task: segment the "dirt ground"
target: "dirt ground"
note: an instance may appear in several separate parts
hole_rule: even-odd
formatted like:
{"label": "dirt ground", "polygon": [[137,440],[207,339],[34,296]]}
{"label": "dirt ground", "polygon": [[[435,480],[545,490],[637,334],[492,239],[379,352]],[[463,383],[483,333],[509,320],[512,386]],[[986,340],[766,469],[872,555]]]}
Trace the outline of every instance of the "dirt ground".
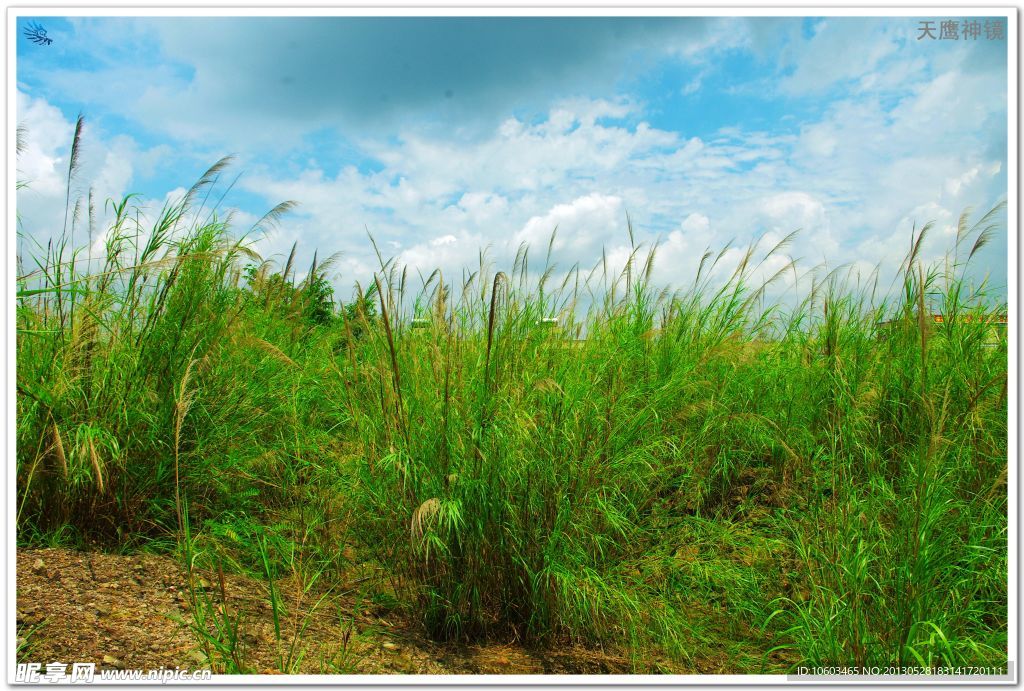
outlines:
{"label": "dirt ground", "polygon": [[[209,669],[220,673],[232,652],[203,647],[193,628],[196,620],[187,580],[181,566],[170,556],[147,554],[122,555],[57,549],[19,549],[17,556],[17,623],[18,662],[95,662],[98,669]],[[223,592],[219,573],[196,578],[200,617],[213,632],[213,620],[237,625],[236,667],[255,674],[597,674],[630,672],[627,659],[599,651],[577,649],[532,651],[517,645],[464,646],[435,644],[417,635],[414,627],[390,612],[368,612],[353,616],[355,602],[339,594],[294,599],[285,583],[279,586],[286,612],[279,617],[280,633],[276,632],[266,584],[237,574],[224,574]]]}

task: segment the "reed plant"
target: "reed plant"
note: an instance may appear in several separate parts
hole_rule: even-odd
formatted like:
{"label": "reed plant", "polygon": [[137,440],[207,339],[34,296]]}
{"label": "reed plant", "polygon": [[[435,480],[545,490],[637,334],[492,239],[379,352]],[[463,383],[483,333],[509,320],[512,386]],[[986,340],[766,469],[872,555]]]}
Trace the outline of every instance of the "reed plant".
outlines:
{"label": "reed plant", "polygon": [[[555,236],[539,264],[524,246],[507,268],[486,258],[460,276],[418,275],[381,255],[377,273],[359,278],[350,301],[335,303],[327,260],[297,276],[295,250],[278,264],[252,251],[252,234],[275,222],[294,205],[281,204],[246,234],[205,205],[229,161],[212,167],[184,197],[144,223],[133,196],[114,203],[111,226],[88,233],[102,252],[73,244],[77,215],[69,211],[68,232],[22,261],[17,300],[17,517],[22,543],[72,531],[84,541],[116,545],[203,540],[229,565],[268,581],[283,671],[301,661],[302,615],[281,609],[274,580],[294,574],[304,598],[359,577],[438,639],[495,639],[610,647],[628,655],[636,670],[673,670],[727,650],[732,671],[781,671],[798,664],[1006,664],[1008,627],[1007,346],[992,321],[1007,309],[992,286],[972,283],[977,251],[992,239],[999,207],[973,223],[966,212],[947,259],[929,266],[921,258],[930,225],[916,231],[892,288],[844,269],[804,271],[787,259],[772,273],[792,236],[771,247],[755,240],[730,267],[728,248],[705,253],[696,276],[672,290],[652,283],[658,248],[635,243],[626,266],[559,269],[550,260]],[[245,668],[232,647],[216,652],[226,669]]]}

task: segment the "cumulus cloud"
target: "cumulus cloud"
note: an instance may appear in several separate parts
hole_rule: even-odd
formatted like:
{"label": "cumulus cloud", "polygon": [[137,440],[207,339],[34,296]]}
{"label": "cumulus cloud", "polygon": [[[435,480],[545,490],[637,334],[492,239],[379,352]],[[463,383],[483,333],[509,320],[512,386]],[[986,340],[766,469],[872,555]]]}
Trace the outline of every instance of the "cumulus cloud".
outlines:
{"label": "cumulus cloud", "polygon": [[[60,236],[64,229],[66,205],[72,213],[78,199],[82,200],[79,226],[87,222],[87,199],[91,189],[99,222],[105,219],[104,207],[106,199],[119,199],[124,196],[133,177],[133,161],[139,150],[132,138],[123,135],[107,138],[86,123],[82,131],[77,172],[71,181],[70,200],[67,204],[70,149],[75,127],[75,121],[65,117],[60,110],[42,98],[34,98],[19,90],[17,96],[18,123],[24,129],[24,149],[17,155],[16,170],[21,187],[18,191],[16,204],[22,233],[41,245]],[[73,225],[73,219],[68,219],[68,226]]]}
{"label": "cumulus cloud", "polygon": [[568,203],[558,204],[543,215],[531,217],[513,239],[515,244],[525,244],[534,248],[545,248],[554,236],[552,251],[556,258],[573,261],[586,260],[591,258],[614,239],[614,235],[621,233],[625,218],[622,208],[622,199],[616,196],[593,193]]}
{"label": "cumulus cloud", "polygon": [[765,239],[772,244],[793,232],[799,232],[812,243],[816,254],[815,260],[838,256],[839,246],[832,234],[826,207],[820,200],[805,192],[792,191],[771,195],[761,201],[761,214],[762,226],[769,234]]}

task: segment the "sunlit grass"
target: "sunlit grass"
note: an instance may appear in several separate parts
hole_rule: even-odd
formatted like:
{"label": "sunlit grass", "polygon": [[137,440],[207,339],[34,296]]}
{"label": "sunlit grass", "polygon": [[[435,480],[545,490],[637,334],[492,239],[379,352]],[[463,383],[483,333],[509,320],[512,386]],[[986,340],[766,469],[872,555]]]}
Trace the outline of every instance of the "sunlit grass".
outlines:
{"label": "sunlit grass", "polygon": [[[993,344],[991,318],[1006,308],[964,279],[971,259],[991,234],[992,212],[972,226],[966,215],[946,263],[925,267],[918,253],[927,228],[916,235],[892,294],[837,271],[817,277],[798,303],[771,302],[772,289],[794,266],[763,276],[760,263],[783,249],[750,247],[728,278],[716,280],[725,251],[705,255],[698,275],[674,294],[649,281],[658,250],[637,246],[626,268],[557,273],[546,261],[537,273],[525,247],[504,272],[485,261],[457,282],[437,272],[413,282],[406,269],[386,260],[340,309],[333,304],[324,261],[297,280],[293,253],[280,268],[257,257],[223,220],[198,209],[223,166],[218,163],[178,204],[167,207],[150,228],[135,227],[131,197],[119,203],[102,252],[81,272],[73,214],[65,238],[22,263],[36,265],[19,278],[17,302],[17,508],[19,541],[97,542],[109,547],[178,540],[189,563],[251,571],[270,583],[289,573],[304,583],[335,583],[373,572],[377,597],[412,615],[434,639],[564,641],[623,650],[640,672],[727,652],[736,672],[782,671],[794,664],[1005,664],[1007,657],[1007,352],[1005,338]],[[299,651],[273,599],[282,670],[290,670]],[[245,669],[234,648],[204,629],[204,645],[230,669]],[[283,204],[262,222],[270,223],[291,207]]]}

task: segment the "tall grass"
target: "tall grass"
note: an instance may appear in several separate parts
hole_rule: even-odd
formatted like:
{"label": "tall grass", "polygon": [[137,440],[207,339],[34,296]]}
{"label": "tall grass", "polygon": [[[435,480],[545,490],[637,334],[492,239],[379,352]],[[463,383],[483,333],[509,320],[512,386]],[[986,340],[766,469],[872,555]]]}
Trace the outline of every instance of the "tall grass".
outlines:
{"label": "tall grass", "polygon": [[[371,573],[378,589],[440,640],[495,638],[619,648],[641,671],[728,651],[738,672],[800,663],[1000,664],[1007,660],[1007,353],[1005,339],[990,344],[992,316],[1006,311],[986,285],[970,287],[970,262],[991,236],[996,209],[972,226],[966,213],[947,261],[926,267],[920,259],[927,228],[915,235],[893,291],[840,270],[803,276],[810,289],[796,305],[770,299],[795,265],[765,275],[766,260],[785,249],[751,244],[735,267],[725,267],[726,250],[706,253],[697,276],[674,293],[650,282],[658,249],[637,246],[621,272],[601,264],[558,275],[548,256],[538,272],[524,246],[506,271],[486,260],[456,281],[438,271],[418,280],[386,258],[346,305],[334,305],[323,261],[297,279],[293,251],[280,267],[259,257],[201,202],[223,171],[223,161],[144,229],[136,220],[133,197],[118,202],[96,269],[79,271],[82,249],[65,239],[42,249],[18,284],[18,531],[23,542],[72,527],[83,540],[115,544],[186,539],[269,581],[298,569],[329,587]],[[771,646],[789,651],[781,662],[759,656]],[[272,223],[292,206],[285,203],[261,223]],[[297,659],[295,634],[282,665]]]}
{"label": "tall grass", "polygon": [[[968,263],[990,232],[992,211],[971,228],[962,216],[956,245],[944,268],[925,269],[915,256],[927,226],[916,238],[902,273],[902,301],[876,311],[896,316],[876,338],[868,338],[870,324],[863,323],[864,303],[844,296],[845,307],[824,322],[826,346],[834,340],[846,345],[833,353],[825,377],[824,443],[818,442],[818,478],[833,478],[827,499],[793,533],[809,579],[810,593],[803,602],[786,602],[793,626],[787,630],[807,660],[816,663],[955,665],[1005,661],[1007,609],[1007,473],[1006,342],[991,343],[993,312],[986,285],[970,290],[964,277]],[[945,322],[938,328],[930,316],[941,311]],[[832,303],[844,285],[830,286]],[[962,245],[970,240],[974,248],[963,258]]]}

